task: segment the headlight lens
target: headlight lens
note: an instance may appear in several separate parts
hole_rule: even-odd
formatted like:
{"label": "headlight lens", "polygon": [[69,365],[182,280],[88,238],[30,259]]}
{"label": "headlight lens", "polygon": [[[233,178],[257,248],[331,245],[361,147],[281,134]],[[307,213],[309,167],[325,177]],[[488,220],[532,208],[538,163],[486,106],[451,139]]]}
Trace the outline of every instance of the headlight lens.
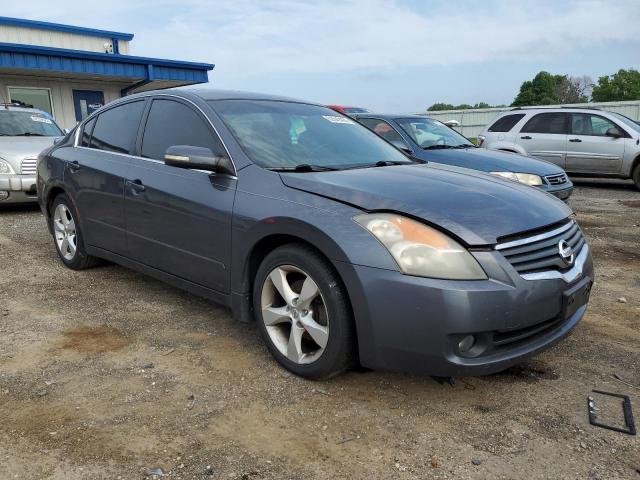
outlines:
{"label": "headlight lens", "polygon": [[0,174],[13,174],[15,173],[11,166],[6,160],[0,159]]}
{"label": "headlight lens", "polygon": [[532,186],[540,186],[543,184],[542,179],[539,175],[525,173],[503,172],[491,172],[491,174],[505,178],[514,181],[526,184]]}
{"label": "headlight lens", "polygon": [[478,280],[488,278],[478,263],[466,249],[448,236],[433,228],[411,219],[394,214],[380,213],[378,214],[365,214],[354,217],[355,221],[375,236],[388,250],[397,263],[401,271],[405,274],[426,277],[456,280]]}

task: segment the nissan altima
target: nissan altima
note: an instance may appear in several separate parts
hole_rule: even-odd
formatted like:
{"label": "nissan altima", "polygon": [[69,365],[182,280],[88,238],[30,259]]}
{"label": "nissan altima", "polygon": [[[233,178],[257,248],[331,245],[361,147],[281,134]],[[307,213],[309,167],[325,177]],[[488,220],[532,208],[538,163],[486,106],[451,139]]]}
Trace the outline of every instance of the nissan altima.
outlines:
{"label": "nissan altima", "polygon": [[83,270],[103,259],[132,268],[230,307],[236,319],[255,322],[271,354],[287,369],[306,378],[327,378],[357,363],[369,368],[419,372],[439,376],[486,374],[502,370],[551,346],[570,333],[585,313],[593,278],[593,267],[588,244],[569,207],[561,201],[531,187],[480,172],[423,161],[406,154],[350,118],[320,105],[273,96],[210,90],[169,90],[131,95],[101,108],[38,158],[37,178],[39,200],[60,260],[70,269]]}

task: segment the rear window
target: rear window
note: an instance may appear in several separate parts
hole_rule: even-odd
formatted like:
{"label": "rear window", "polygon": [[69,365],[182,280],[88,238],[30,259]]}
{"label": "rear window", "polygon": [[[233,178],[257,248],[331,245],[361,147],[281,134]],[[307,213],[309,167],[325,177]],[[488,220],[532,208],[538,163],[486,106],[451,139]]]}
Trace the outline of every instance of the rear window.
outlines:
{"label": "rear window", "polygon": [[501,117],[497,120],[489,127],[488,131],[493,132],[507,132],[511,130],[524,116],[524,114],[512,114]]}
{"label": "rear window", "polygon": [[567,113],[549,113],[542,113],[534,116],[525,124],[521,130],[524,133],[537,133],[560,134],[567,134]]}

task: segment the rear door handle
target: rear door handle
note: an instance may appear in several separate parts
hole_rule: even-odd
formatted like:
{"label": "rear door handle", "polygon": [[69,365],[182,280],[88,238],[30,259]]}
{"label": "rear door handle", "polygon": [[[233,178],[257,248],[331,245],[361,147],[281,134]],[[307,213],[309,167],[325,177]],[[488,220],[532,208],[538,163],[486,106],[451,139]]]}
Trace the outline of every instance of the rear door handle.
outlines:
{"label": "rear door handle", "polygon": [[68,166],[72,173],[75,172],[76,172],[81,168],[79,162],[77,161],[73,161],[68,164]]}
{"label": "rear door handle", "polygon": [[146,188],[140,179],[136,179],[132,181],[128,180],[126,183],[128,187],[132,190],[134,194],[138,194],[144,192]]}
{"label": "rear door handle", "polygon": [[526,136],[522,136],[519,138],[523,139],[528,140],[532,139],[532,137],[527,135]]}
{"label": "rear door handle", "polygon": [[578,143],[583,141],[579,138],[572,138],[574,139],[569,139],[570,142]]}

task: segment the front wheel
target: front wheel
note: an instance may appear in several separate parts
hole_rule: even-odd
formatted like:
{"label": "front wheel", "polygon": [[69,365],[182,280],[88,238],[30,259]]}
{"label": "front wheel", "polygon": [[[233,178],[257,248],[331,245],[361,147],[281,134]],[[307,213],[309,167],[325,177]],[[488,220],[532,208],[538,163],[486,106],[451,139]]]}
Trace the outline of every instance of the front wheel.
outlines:
{"label": "front wheel", "polygon": [[88,255],[85,249],[79,224],[77,220],[78,216],[73,205],[65,194],[60,194],[55,199],[51,207],[51,219],[54,242],[57,252],[62,262],[69,268],[76,270],[80,270],[92,267],[97,264],[99,260],[95,257]]}
{"label": "front wheel", "polygon": [[352,365],[355,355],[355,340],[351,308],[342,282],[327,260],[314,250],[306,246],[292,244],[277,248],[266,257],[260,266],[255,278],[253,300],[258,327],[269,350],[280,364],[297,375],[312,379],[327,378],[341,373]]}

